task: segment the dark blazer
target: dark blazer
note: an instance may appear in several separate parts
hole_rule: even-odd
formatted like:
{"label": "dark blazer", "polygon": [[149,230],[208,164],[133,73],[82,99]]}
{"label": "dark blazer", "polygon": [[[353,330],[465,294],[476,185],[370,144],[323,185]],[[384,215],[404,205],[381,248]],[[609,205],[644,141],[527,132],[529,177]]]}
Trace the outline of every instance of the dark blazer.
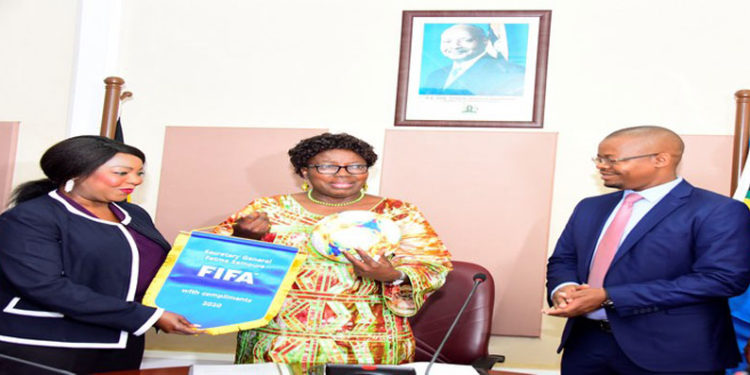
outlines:
{"label": "dark blazer", "polygon": [[[727,298],[743,293],[750,282],[750,212],[743,203],[693,186],[683,181],[654,206],[626,237],[616,254],[604,281],[604,286],[615,307],[606,311],[614,337],[621,348],[635,364],[652,371],[713,371],[734,366],[740,358],[731,321]],[[586,283],[593,252],[605,221],[622,197],[622,191],[585,199],[577,205],[548,262],[547,285],[549,291],[564,282]],[[578,320],[585,317],[568,319],[562,338],[561,350]]]}
{"label": "dark blazer", "polygon": [[129,334],[142,335],[162,315],[162,310],[145,306],[133,301],[137,284],[138,250],[132,237],[125,226],[130,227],[161,245],[165,252],[170,247],[154,226],[148,214],[140,207],[127,203],[117,203],[127,217],[119,224],[96,219],[80,211],[54,191],[46,195],[22,203],[0,215],[0,325],[0,341],[33,345],[78,348],[124,348]]}
{"label": "dark blazer", "polygon": [[470,95],[493,96],[518,96],[523,95],[524,87],[524,68],[506,61],[501,58],[495,59],[487,54],[479,59],[467,70],[447,87],[443,88],[453,65],[446,66],[431,73],[425,85],[421,87],[419,93],[425,95]]}

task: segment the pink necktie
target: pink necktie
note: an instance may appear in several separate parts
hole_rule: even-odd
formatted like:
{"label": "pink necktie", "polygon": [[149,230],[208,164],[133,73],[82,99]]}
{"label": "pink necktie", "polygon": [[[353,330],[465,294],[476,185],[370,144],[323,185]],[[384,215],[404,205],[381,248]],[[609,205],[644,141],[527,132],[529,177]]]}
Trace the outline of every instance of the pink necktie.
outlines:
{"label": "pink necktie", "polygon": [[619,246],[626,225],[632,213],[633,204],[643,197],[636,193],[631,193],[626,197],[602,238],[595,254],[588,280],[588,284],[593,288],[599,288],[603,287],[603,280]]}

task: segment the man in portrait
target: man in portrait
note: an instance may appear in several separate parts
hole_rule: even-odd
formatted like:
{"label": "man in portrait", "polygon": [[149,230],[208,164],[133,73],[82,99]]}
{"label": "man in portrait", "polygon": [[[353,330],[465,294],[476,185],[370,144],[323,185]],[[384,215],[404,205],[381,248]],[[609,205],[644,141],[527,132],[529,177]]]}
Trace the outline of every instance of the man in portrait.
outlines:
{"label": "man in portrait", "polygon": [[431,72],[421,86],[419,93],[423,95],[465,95],[488,96],[522,96],[524,91],[524,67],[512,63],[507,60],[507,56],[495,53],[494,56],[488,53],[488,49],[492,44],[487,34],[483,29],[477,26],[468,24],[456,24],[443,31],[440,37],[440,52],[453,62],[449,64]]}

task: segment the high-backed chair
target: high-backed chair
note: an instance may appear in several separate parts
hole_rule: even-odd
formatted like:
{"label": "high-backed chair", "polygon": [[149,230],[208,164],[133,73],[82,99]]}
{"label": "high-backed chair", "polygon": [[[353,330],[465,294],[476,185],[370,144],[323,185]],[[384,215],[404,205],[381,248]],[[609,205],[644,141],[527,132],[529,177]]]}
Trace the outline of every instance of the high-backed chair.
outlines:
{"label": "high-backed chair", "polygon": [[435,362],[457,364],[470,364],[477,368],[490,369],[495,363],[504,361],[504,356],[487,354],[494,304],[494,281],[488,270],[477,264],[459,261],[452,261],[454,269],[448,275],[444,286],[430,296],[417,315],[409,319],[416,341],[416,361],[430,361],[467,297],[474,283],[473,276],[479,272],[487,276],[487,280],[479,285],[473,297]]}

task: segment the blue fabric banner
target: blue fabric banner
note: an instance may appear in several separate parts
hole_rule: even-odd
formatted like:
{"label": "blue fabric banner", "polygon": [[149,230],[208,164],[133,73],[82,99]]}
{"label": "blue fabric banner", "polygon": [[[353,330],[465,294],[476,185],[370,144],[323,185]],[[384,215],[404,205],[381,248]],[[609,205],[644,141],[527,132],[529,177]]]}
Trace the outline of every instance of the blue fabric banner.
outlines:
{"label": "blue fabric banner", "polygon": [[304,259],[296,248],[240,238],[200,232],[178,234],[173,248],[145,295],[144,304],[158,307],[181,314],[210,334],[220,334],[259,327],[264,325],[276,315]]}

